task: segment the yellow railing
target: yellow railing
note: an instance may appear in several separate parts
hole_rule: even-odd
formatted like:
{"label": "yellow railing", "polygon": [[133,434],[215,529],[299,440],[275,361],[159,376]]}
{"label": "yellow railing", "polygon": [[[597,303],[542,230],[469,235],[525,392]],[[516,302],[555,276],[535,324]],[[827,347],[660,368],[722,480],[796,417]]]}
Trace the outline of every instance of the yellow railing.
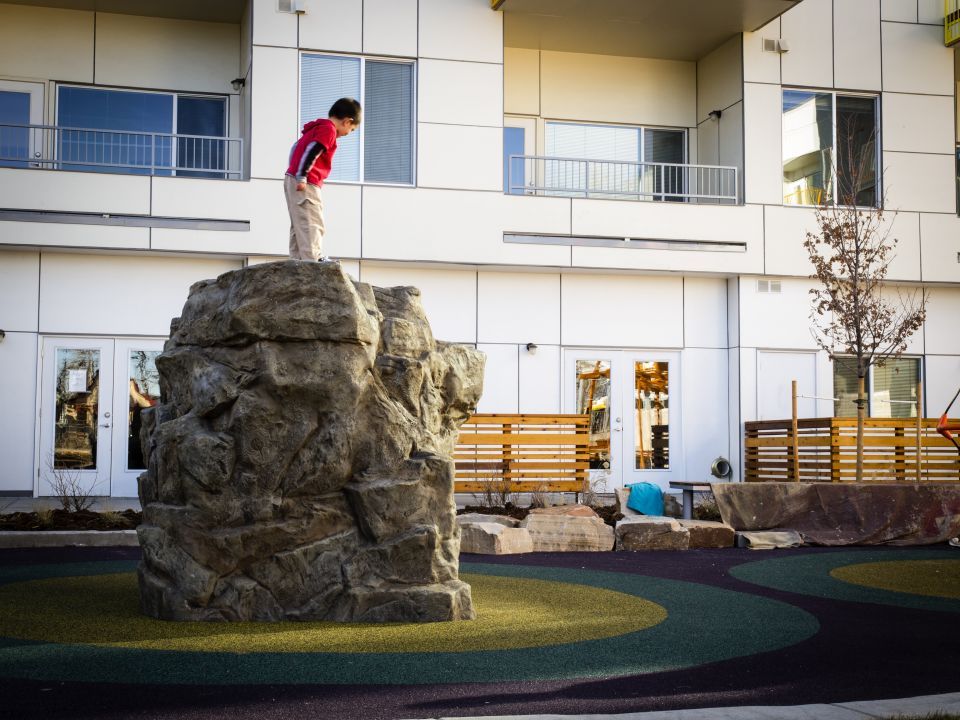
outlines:
{"label": "yellow railing", "polygon": [[947,47],[952,46],[960,42],[960,0],[944,0],[945,8],[945,20],[944,25],[945,43]]}

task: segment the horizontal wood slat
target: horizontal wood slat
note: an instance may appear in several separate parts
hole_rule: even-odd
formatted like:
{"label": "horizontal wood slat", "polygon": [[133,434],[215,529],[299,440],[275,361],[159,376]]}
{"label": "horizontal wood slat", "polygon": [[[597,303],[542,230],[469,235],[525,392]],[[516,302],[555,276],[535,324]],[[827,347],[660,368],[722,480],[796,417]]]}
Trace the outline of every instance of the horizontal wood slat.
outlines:
{"label": "horizontal wood slat", "polygon": [[[795,440],[789,420],[745,422],[744,456],[745,480],[749,482],[775,481],[830,482],[854,482],[856,470],[856,418],[807,418],[798,420]],[[920,482],[960,482],[960,455],[950,442],[936,433],[937,418],[920,419],[920,453],[917,452],[917,419],[873,419],[866,420],[864,435],[864,480],[870,482],[916,482],[919,458]],[[796,462],[798,473],[794,471],[794,445],[797,449]]]}
{"label": "horizontal wood slat", "polygon": [[454,455],[456,471],[455,492],[485,493],[494,483],[513,492],[582,492],[587,484],[589,465],[589,441],[590,415],[526,414],[476,414],[462,426]]}

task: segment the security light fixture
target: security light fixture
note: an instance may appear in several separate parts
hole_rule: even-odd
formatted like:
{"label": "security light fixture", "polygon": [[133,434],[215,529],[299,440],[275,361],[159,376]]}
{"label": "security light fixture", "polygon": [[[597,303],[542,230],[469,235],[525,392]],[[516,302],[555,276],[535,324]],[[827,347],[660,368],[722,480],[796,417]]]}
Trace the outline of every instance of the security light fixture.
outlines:
{"label": "security light fixture", "polygon": [[721,118],[722,114],[722,110],[716,109],[709,112],[708,114],[710,118],[717,121]]}
{"label": "security light fixture", "polygon": [[238,92],[244,87],[246,83],[245,78],[240,77],[232,80],[231,84],[234,90],[234,91]]}
{"label": "security light fixture", "polygon": [[0,342],[2,342],[5,337],[5,331],[1,329],[0,330]]}
{"label": "security light fixture", "polygon": [[535,355],[538,347],[535,343],[531,342],[526,344],[526,348],[527,352],[531,355]]}

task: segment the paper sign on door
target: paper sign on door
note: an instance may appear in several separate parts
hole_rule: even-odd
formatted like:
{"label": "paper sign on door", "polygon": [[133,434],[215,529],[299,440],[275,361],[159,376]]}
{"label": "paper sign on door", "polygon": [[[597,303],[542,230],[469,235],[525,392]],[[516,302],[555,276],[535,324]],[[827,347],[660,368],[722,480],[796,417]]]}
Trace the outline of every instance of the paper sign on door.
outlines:
{"label": "paper sign on door", "polygon": [[86,369],[74,369],[69,370],[68,379],[68,392],[75,393],[83,393],[87,392],[87,373]]}

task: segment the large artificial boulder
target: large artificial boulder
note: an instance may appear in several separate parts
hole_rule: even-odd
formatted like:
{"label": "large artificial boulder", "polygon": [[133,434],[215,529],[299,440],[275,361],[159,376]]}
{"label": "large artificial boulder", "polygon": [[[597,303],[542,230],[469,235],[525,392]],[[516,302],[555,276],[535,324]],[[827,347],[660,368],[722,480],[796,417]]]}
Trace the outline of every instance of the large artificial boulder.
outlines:
{"label": "large artificial boulder", "polygon": [[758,483],[713,483],[712,490],[724,521],[738,531],[796,530],[806,543],[836,546],[859,544],[924,545],[944,542],[960,533],[960,484],[947,485],[888,483],[884,484],[762,482]]}
{"label": "large artificial boulder", "polygon": [[234,620],[437,621],[473,618],[470,587],[458,579],[459,532],[455,517],[452,453],[460,426],[474,410],[482,389],[483,355],[470,347],[435,342],[415,287],[377,288],[352,281],[337,264],[289,261],[253,266],[195,284],[158,360],[163,404],[145,413],[142,439],[148,470],[140,477],[139,492],[144,514],[139,536],[144,556],[139,569],[141,604],[146,615],[174,620]]}
{"label": "large artificial boulder", "polygon": [[610,551],[614,545],[614,529],[608,525],[589,507],[582,505],[568,505],[534,509],[520,524],[520,528],[526,528],[532,539],[534,552],[601,551]]}

